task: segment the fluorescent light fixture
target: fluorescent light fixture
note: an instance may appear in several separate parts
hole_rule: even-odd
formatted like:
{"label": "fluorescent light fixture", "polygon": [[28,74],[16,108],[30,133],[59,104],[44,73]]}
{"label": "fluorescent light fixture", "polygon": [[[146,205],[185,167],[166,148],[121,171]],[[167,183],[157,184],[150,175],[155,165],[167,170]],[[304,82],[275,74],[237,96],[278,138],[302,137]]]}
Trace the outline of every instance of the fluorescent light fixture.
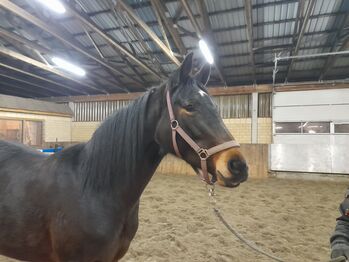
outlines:
{"label": "fluorescent light fixture", "polygon": [[46,7],[55,12],[59,14],[62,14],[66,12],[66,10],[63,4],[58,0],[36,0]]}
{"label": "fluorescent light fixture", "polygon": [[52,58],[52,62],[58,66],[60,68],[64,70],[79,76],[85,76],[86,74],[85,70],[80,67],[69,62],[63,59],[57,57],[53,57],[55,58]]}
{"label": "fluorescent light fixture", "polygon": [[214,61],[213,56],[206,42],[202,39],[199,41],[199,45],[200,49],[204,56],[206,60],[209,64],[213,64]]}

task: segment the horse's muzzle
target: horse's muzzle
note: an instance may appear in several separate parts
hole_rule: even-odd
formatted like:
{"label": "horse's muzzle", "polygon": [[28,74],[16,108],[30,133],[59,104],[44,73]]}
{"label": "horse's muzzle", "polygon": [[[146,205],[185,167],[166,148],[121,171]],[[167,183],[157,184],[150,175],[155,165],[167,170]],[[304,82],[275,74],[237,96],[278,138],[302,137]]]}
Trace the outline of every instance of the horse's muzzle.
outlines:
{"label": "horse's muzzle", "polygon": [[219,184],[223,186],[230,187],[237,187],[241,183],[247,180],[248,176],[248,167],[245,160],[242,155],[238,149],[229,149],[218,154],[214,158],[217,179]]}

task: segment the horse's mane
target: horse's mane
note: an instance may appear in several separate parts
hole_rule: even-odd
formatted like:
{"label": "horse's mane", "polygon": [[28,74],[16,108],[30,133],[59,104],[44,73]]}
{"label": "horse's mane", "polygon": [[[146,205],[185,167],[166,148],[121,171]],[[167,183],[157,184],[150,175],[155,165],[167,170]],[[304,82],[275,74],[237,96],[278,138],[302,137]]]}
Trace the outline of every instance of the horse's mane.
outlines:
{"label": "horse's mane", "polygon": [[85,154],[82,166],[82,171],[84,178],[84,189],[109,190],[114,183],[116,179],[118,183],[125,183],[127,178],[134,174],[139,161],[144,152],[143,136],[144,130],[144,124],[147,104],[150,92],[146,92],[145,94],[127,106],[109,116],[94,133],[91,139],[85,146]]}

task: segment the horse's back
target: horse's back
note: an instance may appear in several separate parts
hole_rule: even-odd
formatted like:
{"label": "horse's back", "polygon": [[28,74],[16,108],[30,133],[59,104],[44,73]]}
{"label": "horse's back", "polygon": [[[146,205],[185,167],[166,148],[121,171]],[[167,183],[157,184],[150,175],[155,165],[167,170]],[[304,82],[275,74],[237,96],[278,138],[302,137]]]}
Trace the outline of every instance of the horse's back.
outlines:
{"label": "horse's back", "polygon": [[46,157],[46,156],[38,151],[21,144],[14,143],[6,141],[0,140],[0,163],[1,161],[4,165],[4,161],[11,160],[16,161],[15,157],[16,158],[20,158],[22,161],[24,158],[33,159],[42,159]]}
{"label": "horse's back", "polygon": [[[42,164],[47,157],[32,149],[13,143],[0,140],[0,253],[10,256],[15,256],[18,258],[24,257],[28,252],[25,247],[28,246],[43,245],[41,250],[45,250],[45,244],[43,240],[47,238],[47,233],[42,229],[44,222],[45,212],[43,207],[45,204],[45,198],[40,189],[44,185],[38,178],[39,171]],[[13,250],[17,250],[14,255]]]}
{"label": "horse's back", "polygon": [[38,152],[26,146],[0,140],[0,204],[2,203],[1,197],[6,196],[3,194],[8,194],[18,186],[23,186],[23,183],[28,180],[33,179],[37,174],[41,164],[46,157],[45,155]]}

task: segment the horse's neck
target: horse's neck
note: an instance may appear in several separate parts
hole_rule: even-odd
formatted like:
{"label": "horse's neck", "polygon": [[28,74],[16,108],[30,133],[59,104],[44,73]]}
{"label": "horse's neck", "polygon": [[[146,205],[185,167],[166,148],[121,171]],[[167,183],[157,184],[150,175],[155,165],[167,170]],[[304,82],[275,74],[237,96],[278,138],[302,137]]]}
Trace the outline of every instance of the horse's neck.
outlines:
{"label": "horse's neck", "polygon": [[[94,167],[95,171],[91,174],[98,176],[104,175],[102,170],[107,170],[114,179],[111,179],[112,183],[110,187],[112,195],[116,195],[128,206],[132,205],[137,202],[144,189],[150,180],[162,158],[163,158],[163,154],[161,154],[159,145],[155,142],[154,138],[156,130],[156,127],[161,116],[163,100],[162,96],[163,92],[158,90],[155,94],[149,96],[147,103],[144,122],[144,126],[143,141],[139,141],[142,143],[143,153],[138,158],[138,162],[130,162],[131,160],[126,158],[122,161],[128,162],[136,167],[133,172],[121,172],[116,164],[118,160],[110,158],[107,160],[99,160],[100,162]],[[121,145],[116,144],[109,148],[108,156],[113,155],[117,156],[113,150],[117,150],[121,148]],[[89,154],[88,161],[95,161],[99,156],[92,149]],[[113,142],[111,141],[105,140],[109,138],[101,136],[99,136],[100,141],[92,141],[96,143],[109,144]],[[130,139],[130,141],[123,141],[123,147],[132,147],[135,142]],[[99,192],[105,192],[100,187]],[[110,168],[109,168],[105,165],[110,165]],[[122,162],[123,165],[126,162]]]}
{"label": "horse's neck", "polygon": [[157,124],[160,119],[163,108],[163,90],[159,89],[157,93],[153,95],[149,98],[144,130],[145,132],[143,141],[145,150],[143,155],[139,163],[135,163],[138,167],[136,172],[132,175],[131,182],[126,190],[126,194],[128,199],[133,202],[138,201],[139,198],[152,177],[155,171],[165,154],[161,150],[160,146],[156,143],[155,139],[155,135]]}

